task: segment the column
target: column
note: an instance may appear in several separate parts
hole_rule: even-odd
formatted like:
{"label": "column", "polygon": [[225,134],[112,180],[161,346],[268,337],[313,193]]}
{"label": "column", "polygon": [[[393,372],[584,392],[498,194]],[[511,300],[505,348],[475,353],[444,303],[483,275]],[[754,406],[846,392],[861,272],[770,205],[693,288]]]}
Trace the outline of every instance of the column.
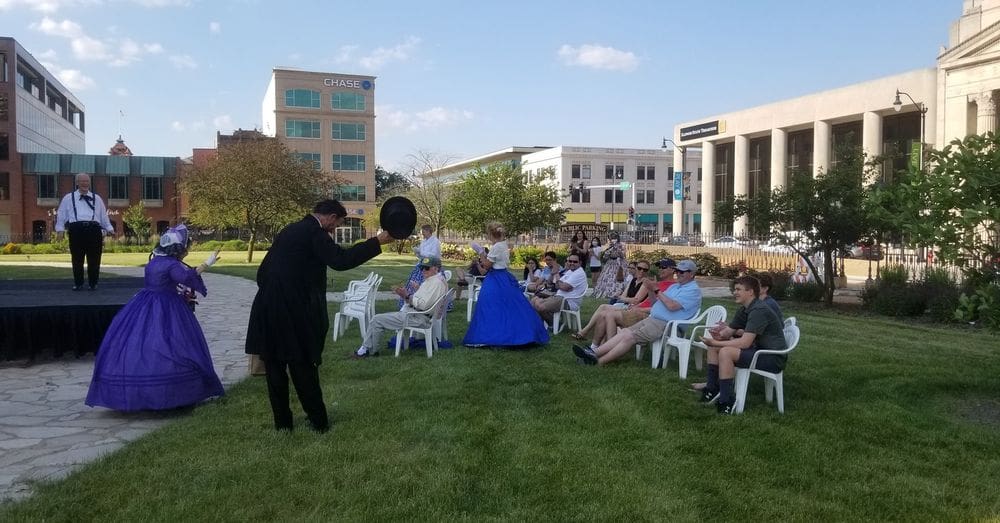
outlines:
{"label": "column", "polygon": [[[734,158],[734,172],[733,191],[734,197],[746,196],[748,194],[749,172],[749,140],[747,136],[743,135],[735,135]],[[745,216],[735,218],[733,225],[733,231],[735,236],[745,235],[747,231],[748,218]]]}
{"label": "column", "polygon": [[[680,235],[684,233],[684,200],[674,198],[671,211],[672,215],[672,235]],[[680,176],[683,182],[683,177],[685,154],[685,149],[675,147],[673,151],[673,169],[675,177]],[[673,183],[668,189],[673,193]]]}
{"label": "column", "polygon": [[883,120],[882,116],[874,112],[867,112],[863,114],[862,143],[864,152],[868,158],[879,156],[883,153]]}
{"label": "column", "polygon": [[787,153],[787,132],[782,129],[772,129],[771,138],[771,173],[770,186],[772,190],[785,187],[787,177],[786,173]]}
{"label": "column", "polygon": [[986,91],[975,95],[970,95],[970,100],[976,103],[977,107],[977,120],[976,133],[981,135],[996,130],[996,99],[992,91]]}
{"label": "column", "polygon": [[820,172],[825,172],[829,169],[830,165],[831,135],[831,126],[829,122],[816,120],[814,124],[813,151],[813,173],[814,177]]}
{"label": "column", "polygon": [[702,203],[700,211],[701,215],[701,230],[703,236],[711,236],[715,235],[714,222],[715,172],[715,146],[714,142],[706,141],[702,143]]}

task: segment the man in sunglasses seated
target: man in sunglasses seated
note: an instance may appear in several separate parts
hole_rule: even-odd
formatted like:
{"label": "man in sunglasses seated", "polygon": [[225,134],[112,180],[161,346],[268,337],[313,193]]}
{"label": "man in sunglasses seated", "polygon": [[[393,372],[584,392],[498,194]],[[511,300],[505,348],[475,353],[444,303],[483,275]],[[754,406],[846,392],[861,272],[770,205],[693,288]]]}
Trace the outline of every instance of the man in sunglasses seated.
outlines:
{"label": "man in sunglasses seated", "polygon": [[[354,354],[354,358],[363,358],[377,353],[380,345],[383,332],[387,330],[395,330],[410,326],[425,328],[431,325],[433,313],[432,307],[448,290],[447,283],[441,273],[441,262],[439,258],[432,256],[424,256],[419,263],[419,267],[425,279],[412,294],[407,287],[396,287],[392,290],[406,303],[400,311],[376,314],[372,319],[363,343]],[[425,313],[420,315],[406,314],[413,311],[421,311]]]}
{"label": "man in sunglasses seated", "polygon": [[701,289],[694,280],[697,267],[692,260],[682,260],[676,264],[676,282],[664,292],[659,292],[655,282],[647,282],[647,287],[650,292],[655,292],[654,301],[649,317],[626,329],[622,330],[595,349],[573,345],[573,353],[585,363],[604,365],[628,353],[637,343],[648,344],[661,338],[669,321],[692,318],[701,307],[702,295]]}
{"label": "man in sunglasses seated", "polygon": [[555,314],[561,309],[564,300],[571,310],[579,310],[582,298],[588,287],[588,277],[581,265],[581,256],[575,253],[569,255],[566,260],[566,268],[552,275],[552,281],[556,290],[554,295],[547,297],[534,296],[531,300],[532,306],[546,323],[551,325]]}

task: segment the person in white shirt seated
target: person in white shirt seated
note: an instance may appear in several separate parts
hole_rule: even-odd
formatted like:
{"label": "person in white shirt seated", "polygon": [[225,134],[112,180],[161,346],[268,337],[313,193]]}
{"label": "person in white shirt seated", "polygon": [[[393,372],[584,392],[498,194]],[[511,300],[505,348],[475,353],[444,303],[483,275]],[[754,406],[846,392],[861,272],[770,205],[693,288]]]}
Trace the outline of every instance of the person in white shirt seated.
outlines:
{"label": "person in white shirt seated", "polygon": [[582,260],[580,254],[570,254],[566,260],[566,268],[553,276],[553,285],[556,290],[554,295],[548,296],[536,296],[532,298],[531,304],[545,322],[551,325],[555,314],[561,309],[564,301],[570,310],[579,310],[584,294],[588,288],[588,281],[587,274],[581,265]]}
{"label": "person in white shirt seated", "polygon": [[[423,240],[418,243],[414,248],[414,252],[418,260],[408,279],[406,286],[412,294],[423,280],[423,274],[420,268],[420,260],[425,257],[441,259],[441,252],[440,241],[433,233],[434,231],[432,225],[426,224],[421,227],[421,233]],[[401,309],[404,305],[404,300],[399,300],[398,305]]]}
{"label": "person in white shirt seated", "polygon": [[[354,354],[354,358],[363,358],[377,353],[383,333],[387,330],[396,330],[410,326],[422,328],[430,327],[434,312],[433,307],[447,292],[448,286],[441,272],[441,262],[439,258],[433,257],[424,257],[420,259],[418,265],[424,276],[423,281],[415,292],[410,292],[409,287],[396,287],[392,290],[406,303],[400,311],[376,314],[372,320],[363,344]],[[425,314],[407,314],[413,311],[420,311]]]}

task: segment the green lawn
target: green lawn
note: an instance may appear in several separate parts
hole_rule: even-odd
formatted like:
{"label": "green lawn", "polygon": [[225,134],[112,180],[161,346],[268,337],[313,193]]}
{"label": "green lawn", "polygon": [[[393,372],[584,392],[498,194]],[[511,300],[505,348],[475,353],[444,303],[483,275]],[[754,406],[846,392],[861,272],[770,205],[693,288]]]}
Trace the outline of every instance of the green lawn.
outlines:
{"label": "green lawn", "polygon": [[[605,369],[576,365],[569,349],[571,338],[562,333],[548,347],[520,353],[452,348],[427,359],[423,350],[356,361],[346,357],[360,343],[356,323],[345,340],[328,344],[321,372],[327,403],[332,404],[333,430],[324,436],[305,429],[301,413],[294,434],[273,432],[263,378],[251,378],[232,388],[225,398],[208,404],[60,482],[40,485],[37,496],[0,508],[0,521],[121,521],[544,520],[671,520],[924,521],[983,520],[1000,518],[1000,387],[997,337],[966,329],[933,327],[786,305],[786,315],[797,315],[803,336],[786,369],[786,415],[764,402],[761,382],[753,379],[746,414],[724,418],[701,406],[677,377],[675,362],[665,371],[630,358]],[[466,328],[463,302],[450,317],[451,340],[458,342]],[[587,301],[587,316],[598,303]]]}

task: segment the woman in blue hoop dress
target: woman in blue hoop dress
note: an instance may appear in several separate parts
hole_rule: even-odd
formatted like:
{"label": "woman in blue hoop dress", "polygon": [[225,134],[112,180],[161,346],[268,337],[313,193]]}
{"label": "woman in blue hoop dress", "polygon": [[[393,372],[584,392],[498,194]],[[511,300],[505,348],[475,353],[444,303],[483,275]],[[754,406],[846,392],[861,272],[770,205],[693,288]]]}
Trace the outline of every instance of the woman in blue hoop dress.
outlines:
{"label": "woman in blue hoop dress", "polygon": [[208,398],[224,394],[223,386],[214,370],[211,355],[202,329],[179,288],[192,289],[206,296],[207,291],[200,274],[218,259],[218,251],[213,252],[203,264],[194,269],[182,262],[188,251],[188,233],[185,225],[179,225],[163,234],[145,269],[145,285],[116,315],[107,331],[96,356],[94,372],[85,403],[90,406],[99,406],[121,411],[162,410],[192,405]]}
{"label": "woman in blue hoop dress", "polygon": [[492,222],[487,225],[487,236],[490,242],[494,242],[487,255],[481,255],[481,264],[487,272],[479,292],[479,297],[467,332],[462,343],[469,347],[490,346],[512,348],[521,348],[549,342],[549,335],[540,317],[525,297],[516,279],[507,269],[510,254],[503,227],[499,222]]}

